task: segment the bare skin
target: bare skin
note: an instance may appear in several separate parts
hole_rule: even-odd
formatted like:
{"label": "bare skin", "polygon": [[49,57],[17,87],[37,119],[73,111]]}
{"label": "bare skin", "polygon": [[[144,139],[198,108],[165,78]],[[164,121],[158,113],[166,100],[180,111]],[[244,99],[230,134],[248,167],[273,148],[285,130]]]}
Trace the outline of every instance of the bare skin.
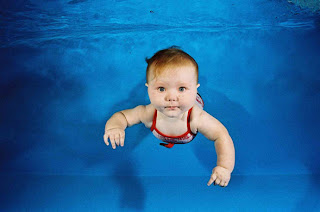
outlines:
{"label": "bare skin", "polygon": [[140,105],[134,108],[121,111],[114,114],[107,122],[105,128],[104,141],[109,147],[109,140],[114,150],[118,146],[124,146],[125,132],[126,128],[136,124],[143,123],[147,128],[151,128],[155,109],[158,111],[157,122],[157,128],[165,134],[172,136],[177,136],[182,134],[188,130],[186,124],[188,109],[193,108],[190,118],[190,126],[193,133],[201,132],[207,139],[214,141],[217,157],[217,165],[213,169],[210,179],[207,184],[209,186],[214,183],[223,187],[227,186],[230,180],[232,171],[233,171],[235,162],[235,152],[233,142],[226,128],[220,122],[205,111],[196,104],[197,89],[200,85],[196,83],[195,70],[191,64],[177,67],[169,67],[157,77],[154,77],[151,72],[150,80],[146,84],[151,104],[147,105]]}

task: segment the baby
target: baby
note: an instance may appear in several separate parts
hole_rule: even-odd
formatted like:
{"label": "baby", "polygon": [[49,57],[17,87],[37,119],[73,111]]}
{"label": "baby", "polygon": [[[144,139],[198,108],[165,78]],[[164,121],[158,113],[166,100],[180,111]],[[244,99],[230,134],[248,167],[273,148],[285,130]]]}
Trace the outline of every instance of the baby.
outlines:
{"label": "baby", "polygon": [[146,74],[148,93],[151,104],[147,105],[140,105],[132,109],[123,110],[114,114],[107,122],[105,128],[104,140],[107,146],[110,140],[113,150],[118,146],[124,146],[125,132],[126,128],[139,123],[143,123],[146,127],[150,129],[156,137],[165,142],[160,144],[168,148],[172,148],[175,144],[184,144],[192,141],[198,132],[202,133],[208,139],[214,141],[217,157],[217,165],[213,170],[209,182],[206,184],[209,186],[213,183],[225,187],[229,183],[235,162],[235,152],[233,142],[227,130],[219,121],[203,110],[203,100],[197,92],[198,85],[198,66],[195,60],[188,54],[176,47],[172,47],[157,52],[154,56],[146,60],[148,64]]}

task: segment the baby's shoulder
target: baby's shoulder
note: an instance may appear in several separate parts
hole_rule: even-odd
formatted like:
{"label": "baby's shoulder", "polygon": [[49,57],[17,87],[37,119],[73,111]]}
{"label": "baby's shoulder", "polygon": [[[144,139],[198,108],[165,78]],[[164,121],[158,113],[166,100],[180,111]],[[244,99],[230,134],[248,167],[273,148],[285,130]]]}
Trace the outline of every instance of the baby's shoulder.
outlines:
{"label": "baby's shoulder", "polygon": [[197,119],[201,114],[203,112],[203,108],[200,107],[196,104],[195,104],[192,109],[192,111],[190,115],[191,120],[193,119]]}
{"label": "baby's shoulder", "polygon": [[196,104],[193,107],[192,111],[190,115],[190,126],[191,130],[193,133],[197,133],[198,125],[200,117],[203,111],[203,109]]}
{"label": "baby's shoulder", "polygon": [[144,113],[143,111],[141,119],[142,123],[144,123],[147,128],[150,128],[152,126],[154,114],[155,112],[155,107],[151,104],[147,105],[144,105]]}

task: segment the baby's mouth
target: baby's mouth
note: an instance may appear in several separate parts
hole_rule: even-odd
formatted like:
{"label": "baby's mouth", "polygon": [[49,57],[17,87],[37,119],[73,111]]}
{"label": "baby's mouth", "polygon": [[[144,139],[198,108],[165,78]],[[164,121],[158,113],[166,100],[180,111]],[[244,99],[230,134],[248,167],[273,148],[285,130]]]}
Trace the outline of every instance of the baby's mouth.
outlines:
{"label": "baby's mouth", "polygon": [[164,108],[169,109],[176,109],[180,107],[176,106],[167,106]]}

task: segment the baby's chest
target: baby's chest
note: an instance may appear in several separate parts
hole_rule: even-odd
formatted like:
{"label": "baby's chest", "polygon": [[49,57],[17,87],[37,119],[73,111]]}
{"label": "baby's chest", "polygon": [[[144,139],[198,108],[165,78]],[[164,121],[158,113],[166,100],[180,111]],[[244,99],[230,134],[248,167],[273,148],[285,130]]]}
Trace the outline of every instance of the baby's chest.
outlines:
{"label": "baby's chest", "polygon": [[182,121],[176,122],[168,122],[160,120],[156,122],[156,128],[161,132],[167,135],[174,136],[178,136],[182,134],[183,134],[188,131],[188,129],[187,122]]}

